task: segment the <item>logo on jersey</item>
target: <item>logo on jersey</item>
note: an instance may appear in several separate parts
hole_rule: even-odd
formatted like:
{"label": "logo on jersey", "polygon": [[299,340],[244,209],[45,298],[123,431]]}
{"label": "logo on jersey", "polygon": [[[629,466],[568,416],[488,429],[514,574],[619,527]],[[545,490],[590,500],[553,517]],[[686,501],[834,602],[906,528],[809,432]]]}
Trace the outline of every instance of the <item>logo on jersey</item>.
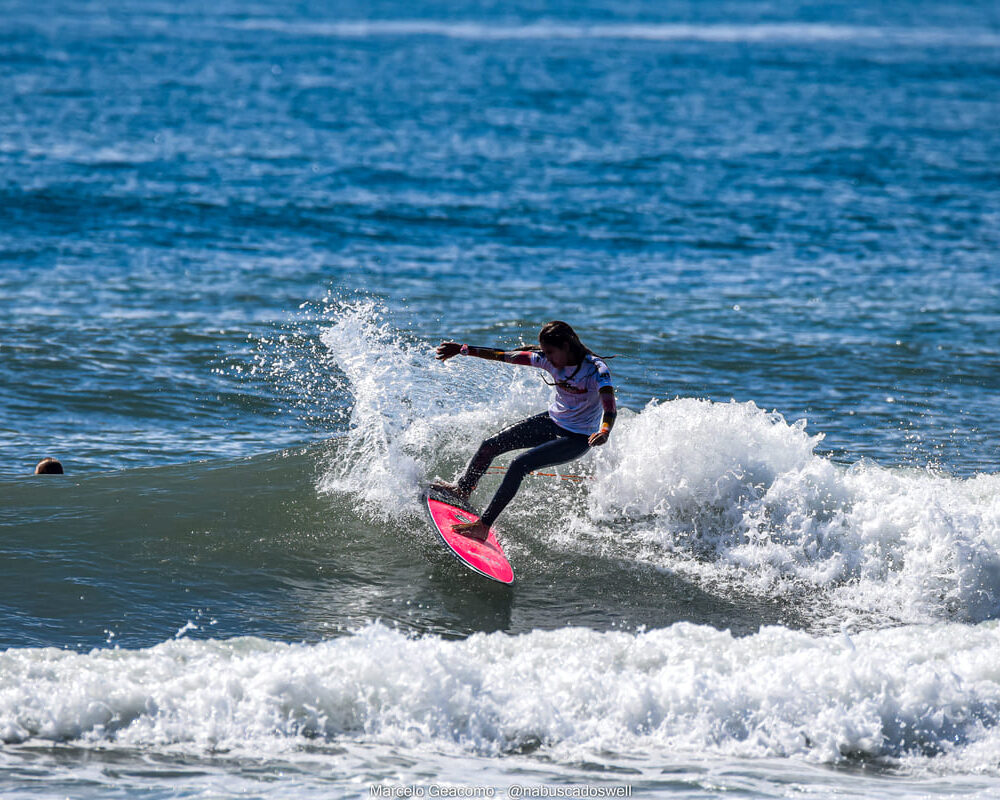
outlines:
{"label": "logo on jersey", "polygon": [[579,387],[575,386],[566,380],[560,380],[551,385],[553,385],[566,391],[573,394],[586,394],[588,390],[584,387]]}

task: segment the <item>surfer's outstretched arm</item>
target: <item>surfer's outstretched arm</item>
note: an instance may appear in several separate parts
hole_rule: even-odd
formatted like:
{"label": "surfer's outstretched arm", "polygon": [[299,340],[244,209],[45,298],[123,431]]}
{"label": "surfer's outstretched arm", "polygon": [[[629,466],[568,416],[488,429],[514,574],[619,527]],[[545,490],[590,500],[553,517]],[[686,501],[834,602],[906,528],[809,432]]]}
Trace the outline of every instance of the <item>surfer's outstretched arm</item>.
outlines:
{"label": "surfer's outstretched arm", "polygon": [[530,353],[523,351],[510,352],[493,348],[473,346],[450,341],[445,341],[436,348],[436,359],[445,361],[457,355],[466,355],[491,360],[528,366],[532,365]]}

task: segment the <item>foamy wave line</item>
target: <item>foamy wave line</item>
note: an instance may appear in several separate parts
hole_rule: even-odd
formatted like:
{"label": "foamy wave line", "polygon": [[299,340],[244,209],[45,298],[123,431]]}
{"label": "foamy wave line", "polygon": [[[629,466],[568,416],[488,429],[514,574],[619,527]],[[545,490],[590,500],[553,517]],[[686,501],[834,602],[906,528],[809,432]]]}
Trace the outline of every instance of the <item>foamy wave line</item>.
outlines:
{"label": "foamy wave line", "polygon": [[641,413],[622,420],[611,443],[596,455],[596,476],[589,490],[587,516],[576,515],[560,535],[568,542],[584,541],[617,554],[624,544],[630,557],[710,582],[733,580],[756,595],[819,593],[846,612],[915,623],[944,619],[973,622],[998,618],[1000,606],[1000,475],[978,475],[967,480],[918,470],[887,469],[864,461],[845,469],[813,452],[821,437],[807,434],[804,420],[789,425],[780,415],[766,413],[754,405],[682,399],[663,403],[651,402]]}
{"label": "foamy wave line", "polygon": [[241,30],[259,30],[331,38],[372,38],[406,36],[430,36],[484,41],[523,40],[617,40],[690,41],[728,43],[801,43],[848,42],[861,45],[952,46],[1000,47],[1000,34],[972,29],[912,28],[790,23],[754,24],[588,23],[543,22],[520,24],[492,24],[466,21],[411,20],[383,20],[303,23],[272,19],[251,19],[232,23]]}
{"label": "foamy wave line", "polygon": [[656,756],[668,751],[712,752],[742,757],[794,757],[825,764],[859,756],[942,771],[996,772],[1000,747],[1000,674],[996,663],[1000,634],[996,622],[972,626],[941,624],[825,637],[773,627],[743,639],[708,627],[683,624],[647,632],[597,632],[579,627],[520,635],[480,634],[458,642],[434,637],[410,638],[376,623],[350,636],[317,644],[284,644],[249,638],[222,641],[173,640],[145,650],[96,650],[86,654],[50,649],[9,650],[0,654],[0,740],[9,743],[38,739],[143,746],[182,746],[272,752],[300,748],[303,738],[362,741],[412,747],[428,743],[436,748],[489,755],[542,747],[557,759],[572,759],[603,750]]}

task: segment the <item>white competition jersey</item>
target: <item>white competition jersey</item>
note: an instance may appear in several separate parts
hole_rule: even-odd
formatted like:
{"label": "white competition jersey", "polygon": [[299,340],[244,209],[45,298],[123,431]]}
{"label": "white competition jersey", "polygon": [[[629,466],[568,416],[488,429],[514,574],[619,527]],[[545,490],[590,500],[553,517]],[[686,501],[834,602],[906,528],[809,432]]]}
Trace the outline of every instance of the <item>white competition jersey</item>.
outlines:
{"label": "white competition jersey", "polygon": [[568,431],[588,435],[599,430],[603,412],[599,392],[601,387],[613,387],[609,369],[603,360],[596,356],[587,354],[581,364],[562,368],[555,368],[541,352],[530,351],[530,365],[546,370],[555,380],[556,394],[548,409],[549,415],[556,424]]}

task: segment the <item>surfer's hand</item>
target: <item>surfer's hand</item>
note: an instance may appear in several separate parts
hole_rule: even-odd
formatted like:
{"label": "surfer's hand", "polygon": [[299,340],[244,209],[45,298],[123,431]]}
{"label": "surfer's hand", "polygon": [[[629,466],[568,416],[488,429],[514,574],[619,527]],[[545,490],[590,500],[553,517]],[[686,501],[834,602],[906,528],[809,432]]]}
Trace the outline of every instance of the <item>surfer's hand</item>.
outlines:
{"label": "surfer's hand", "polygon": [[609,437],[608,432],[602,430],[591,435],[588,440],[588,443],[591,447],[603,445],[608,441]]}
{"label": "surfer's hand", "polygon": [[450,358],[456,356],[461,351],[461,344],[451,341],[447,341],[440,344],[436,349],[436,357],[438,360],[445,361]]}

